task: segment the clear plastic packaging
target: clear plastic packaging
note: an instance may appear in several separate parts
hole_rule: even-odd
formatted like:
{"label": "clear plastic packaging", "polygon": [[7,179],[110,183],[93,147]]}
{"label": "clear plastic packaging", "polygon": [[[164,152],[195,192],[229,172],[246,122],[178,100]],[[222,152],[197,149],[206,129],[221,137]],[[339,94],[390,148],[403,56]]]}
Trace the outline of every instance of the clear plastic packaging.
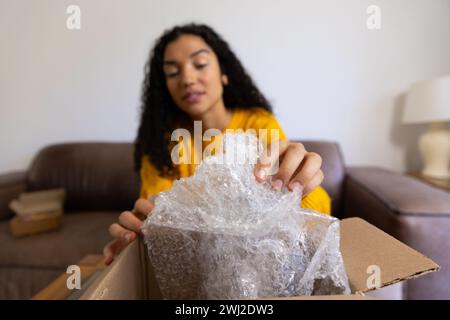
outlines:
{"label": "clear plastic packaging", "polygon": [[340,239],[339,219],[301,208],[301,194],[284,189],[280,192],[272,189],[270,182],[258,183],[253,173],[255,160],[259,156],[261,148],[255,135],[242,134],[226,134],[223,139],[224,152],[204,159],[193,176],[175,181],[171,190],[158,194],[152,214],[145,222],[142,229],[155,275],[164,298],[171,299],[228,299],[326,294],[350,294],[350,289],[339,247]]}

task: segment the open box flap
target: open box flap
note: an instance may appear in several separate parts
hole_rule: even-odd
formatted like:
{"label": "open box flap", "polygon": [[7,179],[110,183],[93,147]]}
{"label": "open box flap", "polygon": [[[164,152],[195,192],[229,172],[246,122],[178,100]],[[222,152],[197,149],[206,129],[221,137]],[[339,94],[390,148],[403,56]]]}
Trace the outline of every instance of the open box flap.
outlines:
{"label": "open box flap", "polygon": [[[438,270],[439,266],[431,260],[363,220],[359,218],[349,218],[341,221],[341,250],[353,295],[345,296],[300,297],[290,297],[286,299],[367,299],[362,293],[373,290],[367,287],[367,280],[370,276],[367,271],[369,266],[374,265],[380,267],[381,287]],[[162,295],[159,289],[149,260],[147,250],[141,238],[128,246],[114,261],[94,282],[79,299],[161,299]]]}
{"label": "open box flap", "polygon": [[145,299],[147,288],[145,280],[146,278],[146,271],[142,266],[143,257],[140,250],[142,245],[141,241],[134,241],[117,257],[114,259],[113,263],[104,270],[84,293],[81,295],[80,300],[126,300]]}
{"label": "open box flap", "polygon": [[439,270],[439,266],[433,261],[360,218],[348,218],[341,221],[341,251],[348,276],[352,292],[367,292],[377,288],[372,288],[373,283],[370,278],[368,287],[368,279],[375,274],[376,267],[379,267],[381,283],[382,287],[401,281]]}
{"label": "open box flap", "polygon": [[147,250],[142,239],[138,239],[130,244],[95,280],[87,290],[81,295],[80,300],[129,300],[152,299],[162,299],[162,295],[156,282],[152,267],[149,261]]}

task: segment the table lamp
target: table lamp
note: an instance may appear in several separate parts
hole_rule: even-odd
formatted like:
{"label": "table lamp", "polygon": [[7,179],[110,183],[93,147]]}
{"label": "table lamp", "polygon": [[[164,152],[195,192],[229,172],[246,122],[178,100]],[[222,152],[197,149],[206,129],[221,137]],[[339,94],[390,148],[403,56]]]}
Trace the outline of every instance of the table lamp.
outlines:
{"label": "table lamp", "polygon": [[403,123],[409,124],[420,123],[429,123],[429,127],[427,131],[420,136],[418,143],[424,166],[422,171],[422,175],[432,178],[439,179],[450,179],[450,173],[449,167],[450,159],[450,133],[448,125],[450,118],[450,75],[432,80],[417,83],[412,85],[407,94],[405,107],[403,115]]}

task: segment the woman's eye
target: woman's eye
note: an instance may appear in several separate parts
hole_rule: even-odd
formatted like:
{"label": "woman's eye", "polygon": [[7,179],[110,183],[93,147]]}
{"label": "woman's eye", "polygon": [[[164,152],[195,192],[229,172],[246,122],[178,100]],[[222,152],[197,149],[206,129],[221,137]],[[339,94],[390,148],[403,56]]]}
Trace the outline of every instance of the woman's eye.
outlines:
{"label": "woman's eye", "polygon": [[177,76],[178,74],[178,72],[174,72],[170,73],[167,73],[166,76],[168,78],[173,78]]}
{"label": "woman's eye", "polygon": [[196,67],[198,69],[202,69],[206,67],[207,66],[206,62],[205,64],[197,64]]}

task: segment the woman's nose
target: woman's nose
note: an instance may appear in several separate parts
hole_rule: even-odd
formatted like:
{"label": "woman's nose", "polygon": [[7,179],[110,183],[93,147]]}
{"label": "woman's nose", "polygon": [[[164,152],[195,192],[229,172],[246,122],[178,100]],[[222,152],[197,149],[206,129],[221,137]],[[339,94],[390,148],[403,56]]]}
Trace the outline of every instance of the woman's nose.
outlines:
{"label": "woman's nose", "polygon": [[189,68],[185,68],[182,73],[182,82],[183,86],[190,86],[194,84],[195,84],[195,73]]}
{"label": "woman's nose", "polygon": [[187,79],[183,80],[183,86],[188,87],[192,85],[194,85],[195,82],[191,79]]}

